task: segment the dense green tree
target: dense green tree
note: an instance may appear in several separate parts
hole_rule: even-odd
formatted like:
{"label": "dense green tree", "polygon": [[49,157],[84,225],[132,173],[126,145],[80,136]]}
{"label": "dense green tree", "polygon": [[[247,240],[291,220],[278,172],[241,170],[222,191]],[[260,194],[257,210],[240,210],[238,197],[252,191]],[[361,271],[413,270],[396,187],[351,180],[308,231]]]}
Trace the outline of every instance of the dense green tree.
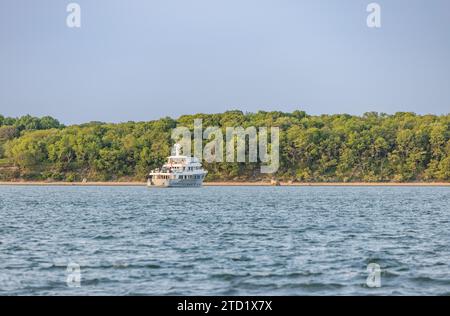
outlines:
{"label": "dense green tree", "polygon": [[[275,175],[260,175],[260,163],[231,163],[223,162],[205,163],[209,180],[259,180],[274,177],[284,180],[309,181],[450,181],[450,115],[417,115],[413,113],[397,113],[393,115],[372,112],[359,116],[344,114],[311,116],[302,111],[296,111],[292,113],[270,112],[245,113],[236,110],[218,114],[206,114],[184,115],[176,120],[168,118],[147,122],[130,122],[119,124],[109,124],[97,122],[65,127],[52,117],[36,118],[28,115],[16,119],[0,116],[0,160],[5,155],[10,164],[19,168],[21,177],[27,178],[75,181],[85,178],[96,180],[144,179],[149,170],[161,165],[170,153],[172,143],[171,134],[173,127],[184,126],[193,129],[194,118],[203,119],[203,128],[214,126],[221,128],[224,135],[226,127],[265,127],[280,126],[280,168]],[[9,177],[1,174],[2,179]]]}
{"label": "dense green tree", "polygon": [[17,128],[13,126],[1,126],[0,129],[0,142],[10,140],[18,136],[19,134],[19,132]]}

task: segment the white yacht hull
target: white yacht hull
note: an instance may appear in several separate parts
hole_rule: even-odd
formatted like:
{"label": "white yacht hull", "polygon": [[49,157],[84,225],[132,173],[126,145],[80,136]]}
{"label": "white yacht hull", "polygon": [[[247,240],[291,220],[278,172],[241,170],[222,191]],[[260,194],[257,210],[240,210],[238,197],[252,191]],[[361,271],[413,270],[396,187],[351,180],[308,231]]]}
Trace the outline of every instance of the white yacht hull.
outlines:
{"label": "white yacht hull", "polygon": [[161,188],[168,187],[201,187],[203,183],[203,179],[155,179],[151,180],[149,179],[147,183],[148,188],[149,187],[163,187]]}

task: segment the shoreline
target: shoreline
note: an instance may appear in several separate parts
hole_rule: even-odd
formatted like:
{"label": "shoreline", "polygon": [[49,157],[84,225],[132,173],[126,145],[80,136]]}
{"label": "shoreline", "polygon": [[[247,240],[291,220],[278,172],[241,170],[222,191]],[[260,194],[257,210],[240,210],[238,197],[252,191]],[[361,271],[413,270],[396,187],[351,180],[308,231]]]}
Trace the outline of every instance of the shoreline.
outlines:
{"label": "shoreline", "polygon": [[[357,182],[316,182],[312,183],[296,182],[292,183],[284,182],[280,182],[279,186],[290,187],[367,187],[369,186],[380,187],[445,187],[450,186],[450,182],[415,182],[393,183],[381,182],[383,183]],[[80,182],[56,182],[34,181],[20,181],[14,182],[0,181],[0,186],[86,186],[90,187],[95,186],[146,186],[146,182],[88,182],[84,183]],[[278,186],[273,184],[270,182],[249,182],[223,181],[221,182],[206,182],[202,184],[205,186],[209,186],[213,187],[218,186]]]}

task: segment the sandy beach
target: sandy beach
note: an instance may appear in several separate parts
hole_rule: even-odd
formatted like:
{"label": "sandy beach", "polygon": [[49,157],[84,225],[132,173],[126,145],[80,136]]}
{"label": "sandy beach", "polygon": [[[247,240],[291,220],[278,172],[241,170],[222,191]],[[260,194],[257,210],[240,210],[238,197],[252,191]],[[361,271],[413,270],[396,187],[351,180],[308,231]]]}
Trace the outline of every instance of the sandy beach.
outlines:
{"label": "sandy beach", "polygon": [[[450,186],[450,182],[420,182],[398,183],[379,183],[357,182],[351,182],[347,183],[341,182],[331,182],[327,183],[323,182],[310,183],[296,182],[292,183],[284,182],[280,182],[278,186],[332,186],[401,186],[407,187],[416,186],[420,186],[422,187],[427,186],[431,187],[442,186]],[[86,183],[78,182],[60,182],[28,181],[19,181],[15,182],[0,182],[0,186],[145,186],[146,182],[84,182]],[[229,182],[205,182],[203,186],[276,186],[269,182],[239,182],[231,181]]]}
{"label": "sandy beach", "polygon": [[[450,183],[441,182],[431,183],[424,183],[426,182],[418,183],[374,183],[360,182],[346,183],[342,182],[328,183],[323,182],[313,183],[293,182],[295,183],[280,182],[279,186],[450,186]],[[205,186],[275,186],[269,182],[210,182],[208,183],[204,183]]]}

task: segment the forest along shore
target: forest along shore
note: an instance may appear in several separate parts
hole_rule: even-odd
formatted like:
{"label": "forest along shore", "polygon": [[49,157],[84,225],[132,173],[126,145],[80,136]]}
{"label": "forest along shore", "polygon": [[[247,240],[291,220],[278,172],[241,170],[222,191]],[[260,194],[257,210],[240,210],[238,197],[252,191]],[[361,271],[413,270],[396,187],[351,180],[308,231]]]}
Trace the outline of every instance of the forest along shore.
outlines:
{"label": "forest along shore", "polygon": [[[205,182],[203,186],[306,186],[321,186],[325,187],[340,186],[345,186],[349,187],[354,186],[386,186],[409,187],[414,186],[427,187],[446,186],[450,186],[450,182],[420,182],[398,183],[380,183],[358,182],[349,183],[339,182],[317,183],[308,183],[296,182],[292,183],[288,182],[273,183],[269,182]],[[21,181],[19,182],[0,182],[0,186],[146,186],[146,182],[54,182],[32,181]]]}
{"label": "forest along shore", "polygon": [[73,183],[86,179],[90,182],[111,182],[146,179],[149,171],[160,167],[171,153],[173,128],[185,126],[192,132],[194,119],[203,119],[203,128],[216,126],[225,134],[227,127],[258,128],[280,127],[279,168],[275,174],[260,174],[261,163],[248,162],[204,162],[203,166],[208,172],[206,182],[218,182],[230,185],[236,181],[249,182],[257,181],[270,182],[272,178],[282,182],[309,183],[425,183],[450,182],[450,115],[419,115],[412,113],[398,113],[391,115],[373,112],[359,116],[344,114],[322,115],[309,115],[302,111],[297,110],[291,113],[271,112],[244,113],[240,111],[231,111],[215,114],[184,115],[176,119],[167,118],[146,122],[109,123],[93,122],[77,125],[65,126],[52,117],[37,118],[28,115],[18,118],[0,116],[0,181],[66,182]]}

